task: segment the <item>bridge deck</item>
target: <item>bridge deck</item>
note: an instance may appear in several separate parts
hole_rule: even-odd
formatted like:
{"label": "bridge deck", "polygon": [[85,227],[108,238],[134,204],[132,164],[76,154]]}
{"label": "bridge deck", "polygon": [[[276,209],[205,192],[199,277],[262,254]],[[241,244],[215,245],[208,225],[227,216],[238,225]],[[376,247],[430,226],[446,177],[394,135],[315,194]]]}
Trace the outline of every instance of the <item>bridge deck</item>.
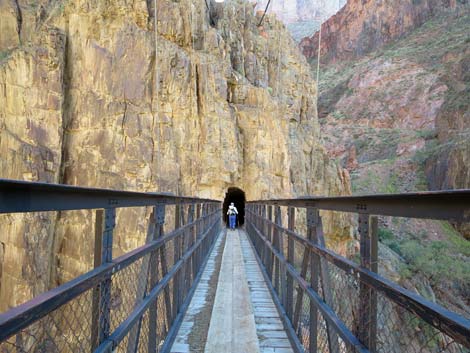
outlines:
{"label": "bridge deck", "polygon": [[[171,351],[175,353],[197,352],[214,353],[226,352],[241,353],[289,353],[293,352],[292,348],[279,316],[254,255],[252,246],[243,230],[228,231],[221,234],[215,246],[185,317]],[[213,285],[218,276],[216,294],[210,292],[215,289]],[[207,313],[211,312],[209,322]],[[222,260],[218,270],[221,256]]]}

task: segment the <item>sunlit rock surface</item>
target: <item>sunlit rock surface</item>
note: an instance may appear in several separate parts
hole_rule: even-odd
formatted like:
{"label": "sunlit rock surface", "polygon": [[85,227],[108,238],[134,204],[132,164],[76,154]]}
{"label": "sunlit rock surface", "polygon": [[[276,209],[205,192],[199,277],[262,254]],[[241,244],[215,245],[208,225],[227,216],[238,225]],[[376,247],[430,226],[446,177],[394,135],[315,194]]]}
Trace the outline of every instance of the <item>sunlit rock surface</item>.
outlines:
{"label": "sunlit rock surface", "polygon": [[[349,193],[349,174],[330,161],[322,144],[316,110],[316,90],[306,61],[282,24],[269,17],[259,29],[252,4],[232,1],[230,6],[213,8],[210,18],[203,1],[158,1],[158,55],[155,61],[154,2],[73,0],[65,2],[2,2],[1,13],[8,21],[2,23],[0,69],[0,131],[1,177],[128,190],[169,192],[222,199],[228,186],[242,187],[249,199],[306,195],[339,195]],[[92,265],[94,216],[92,212],[75,211],[52,214],[2,217],[0,237],[0,310],[16,305],[47,289],[64,282],[90,269]],[[115,233],[114,256],[119,255],[143,243],[149,210],[132,209],[118,212],[118,226]],[[331,242],[351,238],[349,218],[325,215],[325,226]]]}

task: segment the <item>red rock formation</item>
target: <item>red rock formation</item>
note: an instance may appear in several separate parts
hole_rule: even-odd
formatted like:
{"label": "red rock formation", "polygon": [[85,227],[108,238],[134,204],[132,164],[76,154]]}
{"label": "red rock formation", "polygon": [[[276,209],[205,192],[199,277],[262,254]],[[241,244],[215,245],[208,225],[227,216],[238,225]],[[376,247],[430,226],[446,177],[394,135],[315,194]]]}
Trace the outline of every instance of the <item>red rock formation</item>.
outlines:
{"label": "red rock formation", "polygon": [[[322,25],[322,34],[321,49],[322,61],[329,62],[361,56],[383,46],[391,41],[404,35],[422,24],[435,13],[443,9],[456,7],[456,0],[388,0],[384,1],[370,0],[348,0],[347,4],[341,10]],[[301,41],[300,46],[306,58],[317,57],[319,32],[313,36],[305,38]]]}

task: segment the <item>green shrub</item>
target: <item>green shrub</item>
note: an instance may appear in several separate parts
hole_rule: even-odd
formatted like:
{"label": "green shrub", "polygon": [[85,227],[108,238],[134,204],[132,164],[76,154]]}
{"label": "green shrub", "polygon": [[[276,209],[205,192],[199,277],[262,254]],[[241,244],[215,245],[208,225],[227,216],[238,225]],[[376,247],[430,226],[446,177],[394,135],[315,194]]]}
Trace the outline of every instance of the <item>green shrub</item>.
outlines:
{"label": "green shrub", "polygon": [[421,243],[415,240],[409,240],[401,243],[399,247],[402,255],[409,264],[410,269],[416,272],[421,272],[430,278],[431,282],[437,283],[445,280],[456,281],[460,283],[465,283],[470,281],[470,264],[466,259],[456,255],[451,249],[452,243],[441,241],[432,241],[428,243]]}
{"label": "green shrub", "polygon": [[386,228],[379,228],[378,231],[378,237],[379,241],[383,242],[389,240],[393,239],[395,237],[393,233],[390,229]]}
{"label": "green shrub", "polygon": [[401,278],[408,279],[412,278],[412,272],[406,264],[400,263],[398,270],[398,272]]}
{"label": "green shrub", "polygon": [[401,248],[399,242],[394,241],[390,241],[389,243],[388,241],[386,245],[393,251],[399,255],[402,256]]}
{"label": "green shrub", "polygon": [[340,111],[334,111],[332,114],[332,116],[336,119],[342,120],[346,118],[346,117],[344,113]]}
{"label": "green shrub", "polygon": [[437,138],[437,131],[433,129],[431,130],[420,130],[416,131],[416,136],[420,138],[422,138],[426,140],[430,140],[436,138]]}
{"label": "green shrub", "polygon": [[448,237],[449,243],[453,250],[460,253],[465,256],[470,257],[470,241],[463,238],[461,234],[456,231],[449,222],[441,221],[441,227]]}

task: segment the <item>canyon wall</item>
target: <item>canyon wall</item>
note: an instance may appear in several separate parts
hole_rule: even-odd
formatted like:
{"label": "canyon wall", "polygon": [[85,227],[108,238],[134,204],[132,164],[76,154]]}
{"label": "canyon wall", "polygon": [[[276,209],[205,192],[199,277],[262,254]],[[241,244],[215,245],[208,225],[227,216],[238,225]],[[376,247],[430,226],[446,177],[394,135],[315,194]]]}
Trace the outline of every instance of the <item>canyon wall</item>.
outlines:
{"label": "canyon wall", "polygon": [[[429,11],[435,14],[416,28],[410,27],[408,34],[392,40],[383,46],[384,40],[376,41],[370,52],[339,49],[331,52],[325,47],[325,57],[320,66],[319,99],[318,106],[322,137],[330,157],[338,160],[351,174],[352,193],[393,193],[470,188],[470,61],[469,33],[470,11],[468,4],[460,4],[453,10],[441,11],[446,3],[440,3]],[[380,259],[379,268],[395,268],[386,275],[404,286],[469,318],[470,312],[470,257],[470,229],[468,224],[453,224],[437,221],[380,217],[379,237],[384,256]],[[334,38],[327,33],[325,46],[333,38],[333,43],[341,42],[362,28],[362,23],[371,23],[379,19],[384,22],[400,23],[395,16],[411,19],[426,2],[422,1],[407,11],[394,10],[393,15],[380,17],[370,11],[359,27],[345,20],[343,26],[335,29]],[[386,6],[385,1],[374,1],[377,7]],[[350,1],[345,8],[359,2]],[[316,70],[315,59],[311,57],[311,62]],[[364,2],[364,8],[373,2]],[[396,259],[399,266],[392,265]],[[351,14],[351,21],[356,18]],[[340,12],[337,16],[345,16]]]}
{"label": "canyon wall", "polygon": [[[267,13],[269,14],[274,13],[287,27],[296,41],[299,41],[304,38],[313,35],[318,29],[322,21],[332,16],[344,6],[346,0],[278,0],[271,1]],[[263,13],[269,0],[260,0],[256,2],[256,10]]]}
{"label": "canyon wall", "polygon": [[[271,17],[266,18],[263,28],[258,28],[254,5],[240,1],[232,1],[229,6],[212,4],[213,10],[209,17],[204,0],[158,1],[158,32],[155,36],[153,1],[123,0],[18,1],[2,0],[0,4],[1,27],[0,36],[0,177],[5,178],[141,191],[159,191],[221,199],[229,186],[242,187],[249,199],[306,195],[343,195],[349,193],[349,174],[330,160],[321,142],[316,109],[316,89],[307,62],[282,24]],[[2,216],[0,222],[0,312],[89,270],[92,266],[94,217],[91,211]],[[114,256],[143,244],[149,209],[120,210],[115,235]],[[331,242],[351,238],[350,220],[346,217],[325,214],[326,231]],[[159,51],[155,57],[155,40]]]}
{"label": "canyon wall", "polygon": [[[378,49],[410,32],[421,25],[436,13],[444,9],[452,9],[456,8],[458,0],[400,0],[388,1],[366,0],[348,0],[346,5],[335,15],[322,24],[321,59],[324,63],[359,57]],[[319,34],[318,32],[311,37],[304,38],[300,44],[302,51],[307,58],[317,58]]]}
{"label": "canyon wall", "polygon": [[[315,19],[325,19],[331,16],[344,6],[347,0],[282,0],[278,1],[271,1],[270,7],[268,12],[273,12],[283,23],[287,24]],[[264,11],[269,0],[260,0],[256,2],[256,9]]]}

